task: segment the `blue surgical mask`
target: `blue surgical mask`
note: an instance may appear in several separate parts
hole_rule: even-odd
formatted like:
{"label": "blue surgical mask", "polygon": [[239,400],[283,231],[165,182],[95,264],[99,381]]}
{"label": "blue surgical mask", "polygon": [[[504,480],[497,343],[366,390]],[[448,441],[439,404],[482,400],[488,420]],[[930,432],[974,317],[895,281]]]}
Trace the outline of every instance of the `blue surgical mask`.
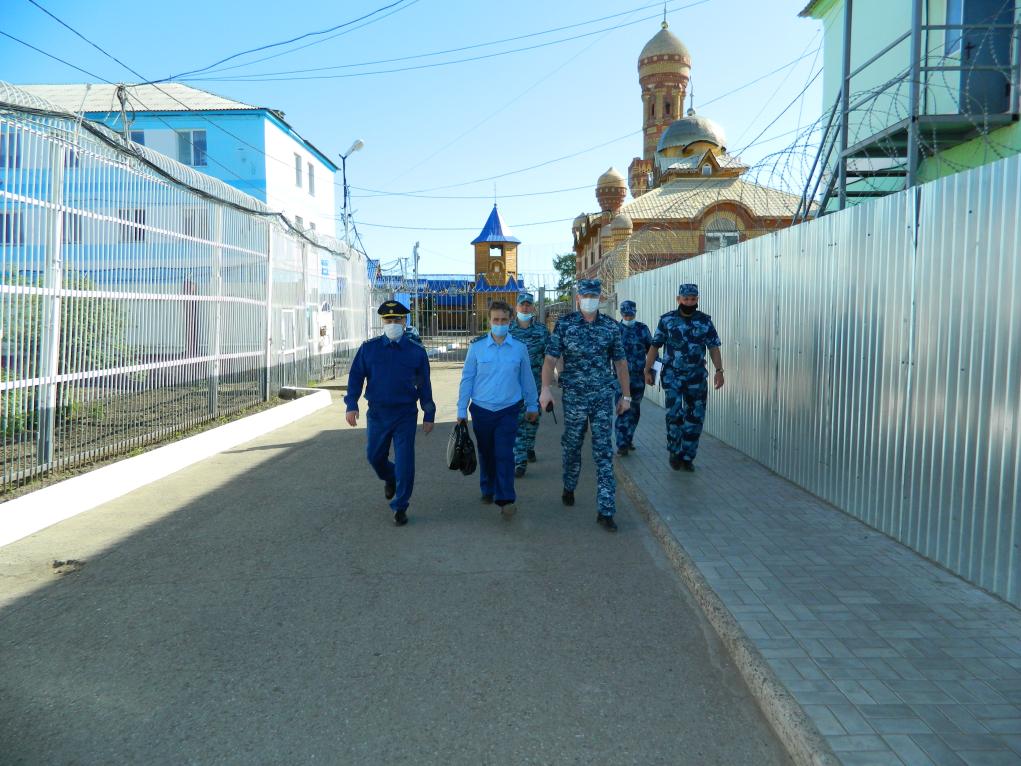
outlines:
{"label": "blue surgical mask", "polygon": [[599,304],[599,298],[581,298],[579,302],[581,311],[587,313],[594,313],[598,310]]}
{"label": "blue surgical mask", "polygon": [[509,330],[509,325],[493,325],[491,328],[491,332],[494,337],[503,337],[507,335]]}
{"label": "blue surgical mask", "polygon": [[398,340],[404,333],[405,329],[403,325],[391,323],[383,325],[383,331],[386,337],[391,340]]}
{"label": "blue surgical mask", "polygon": [[517,311],[517,319],[521,322],[528,322],[533,318],[533,314],[525,314]]}
{"label": "blue surgical mask", "polygon": [[629,319],[625,319],[621,321],[625,326],[629,327],[629,328],[634,326],[636,320],[632,319],[628,320]]}

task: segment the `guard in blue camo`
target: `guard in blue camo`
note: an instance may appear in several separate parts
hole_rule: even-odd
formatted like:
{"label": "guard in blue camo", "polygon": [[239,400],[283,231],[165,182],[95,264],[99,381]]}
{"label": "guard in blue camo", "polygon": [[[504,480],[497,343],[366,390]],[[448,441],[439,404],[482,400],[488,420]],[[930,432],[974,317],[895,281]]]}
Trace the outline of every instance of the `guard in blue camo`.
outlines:
{"label": "guard in blue camo", "polygon": [[715,368],[714,389],[724,386],[724,379],[720,338],[710,316],[698,310],[698,285],[688,283],[680,285],[677,300],[678,308],[660,318],[645,364],[646,382],[651,385],[655,382],[653,368],[658,349],[663,348],[661,378],[666,397],[666,420],[669,461],[672,469],[692,471],[705,416],[708,388],[708,375],[705,360],[707,350]]}
{"label": "guard in blue camo", "polygon": [[630,408],[616,419],[616,440],[619,456],[626,457],[629,450],[634,450],[633,437],[641,416],[641,403],[644,396],[645,384],[644,370],[647,354],[652,345],[652,334],[648,326],[636,320],[637,305],[634,301],[626,300],[620,304],[621,321],[619,324],[629,373],[631,398]]}
{"label": "guard in blue camo", "polygon": [[[528,292],[520,292],[517,298],[516,319],[511,322],[510,333],[513,339],[525,345],[527,349],[532,373],[538,390],[541,385],[541,373],[550,334],[545,325],[538,321],[534,313],[534,295]],[[515,477],[520,478],[525,475],[528,462],[537,462],[534,447],[539,421],[529,421],[526,417],[526,407],[522,405],[518,420],[518,424],[514,447]]]}
{"label": "guard in blue camo", "polygon": [[[559,360],[564,362],[560,377],[563,393],[564,428],[562,437],[563,485],[562,503],[573,507],[581,466],[581,449],[586,429],[591,429],[593,458],[597,474],[598,523],[608,531],[614,532],[618,529],[614,520],[616,483],[613,467],[612,431],[614,411],[619,415],[627,411],[631,403],[630,383],[620,328],[616,321],[598,311],[602,283],[595,279],[580,279],[577,286],[579,311],[568,314],[558,321],[550,338],[542,371],[541,410],[552,404],[553,371]],[[614,374],[622,396],[618,397]]]}

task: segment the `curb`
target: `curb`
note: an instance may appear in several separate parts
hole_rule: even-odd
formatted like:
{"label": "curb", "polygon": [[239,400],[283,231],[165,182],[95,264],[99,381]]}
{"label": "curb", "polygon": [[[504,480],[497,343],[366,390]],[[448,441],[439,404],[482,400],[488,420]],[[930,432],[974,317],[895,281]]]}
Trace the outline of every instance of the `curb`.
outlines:
{"label": "curb", "polygon": [[627,471],[622,467],[616,473],[636,508],[665,552],[672,566],[693,595],[708,620],[729,652],[744,680],[779,739],[798,766],[840,766],[840,761],[801,706],[778,678],[702,573]]}
{"label": "curb", "polygon": [[214,455],[300,419],[330,405],[332,400],[329,391],[322,390],[302,396],[292,401],[152,450],[137,456],[124,459],[0,504],[0,548],[118,497]]}

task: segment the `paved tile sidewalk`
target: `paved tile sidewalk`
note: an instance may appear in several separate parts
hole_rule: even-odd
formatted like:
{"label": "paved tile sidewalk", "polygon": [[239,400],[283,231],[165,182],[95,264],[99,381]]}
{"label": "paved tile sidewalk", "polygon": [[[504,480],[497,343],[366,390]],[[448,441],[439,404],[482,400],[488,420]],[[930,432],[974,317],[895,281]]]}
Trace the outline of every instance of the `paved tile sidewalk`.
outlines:
{"label": "paved tile sidewalk", "polygon": [[846,765],[925,764],[956,765],[1021,764],[1021,611],[958,578],[829,505],[711,437],[703,436],[695,474],[671,471],[667,463],[663,410],[647,401],[636,439],[638,450],[617,462],[630,474],[732,614]]}

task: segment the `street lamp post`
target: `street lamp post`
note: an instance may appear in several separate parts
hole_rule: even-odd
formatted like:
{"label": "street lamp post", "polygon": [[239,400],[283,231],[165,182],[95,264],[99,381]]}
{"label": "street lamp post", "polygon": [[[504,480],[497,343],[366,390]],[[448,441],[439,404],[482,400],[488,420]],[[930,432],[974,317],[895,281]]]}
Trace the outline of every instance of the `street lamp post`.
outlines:
{"label": "street lamp post", "polygon": [[349,227],[349,188],[346,177],[346,160],[348,156],[364,147],[364,142],[360,139],[356,139],[349,148],[346,153],[339,155],[342,161],[343,205],[344,241],[348,251],[348,255],[350,255]]}

